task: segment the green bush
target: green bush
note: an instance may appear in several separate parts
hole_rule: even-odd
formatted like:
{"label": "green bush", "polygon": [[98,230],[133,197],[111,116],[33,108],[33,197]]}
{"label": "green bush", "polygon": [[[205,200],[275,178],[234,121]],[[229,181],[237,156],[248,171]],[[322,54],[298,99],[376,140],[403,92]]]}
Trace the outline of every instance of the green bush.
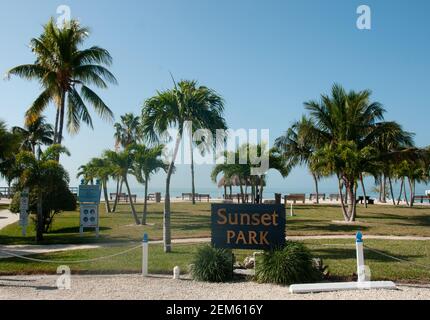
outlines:
{"label": "green bush", "polygon": [[208,245],[198,249],[191,268],[191,273],[194,280],[209,282],[227,282],[233,278],[233,256],[231,250],[219,249],[214,248]]}
{"label": "green bush", "polygon": [[311,253],[302,243],[297,242],[287,241],[285,247],[278,249],[266,252],[257,260],[256,269],[256,280],[261,283],[272,283],[284,285],[290,285],[296,283],[306,283],[320,281],[323,279],[323,275],[321,271],[315,267]]}

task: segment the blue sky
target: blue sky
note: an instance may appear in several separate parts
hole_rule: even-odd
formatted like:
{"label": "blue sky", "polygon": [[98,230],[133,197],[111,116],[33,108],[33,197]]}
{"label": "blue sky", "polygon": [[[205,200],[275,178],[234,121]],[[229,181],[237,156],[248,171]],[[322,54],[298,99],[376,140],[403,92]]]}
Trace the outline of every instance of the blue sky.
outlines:
{"label": "blue sky", "polygon": [[[71,7],[72,16],[91,28],[92,34],[86,46],[97,44],[109,50],[114,58],[113,71],[120,84],[100,93],[117,117],[127,112],[140,113],[142,103],[159,89],[171,88],[170,71],[178,79],[195,79],[219,92],[226,99],[226,118],[230,127],[234,129],[242,128],[269,129],[272,140],[281,134],[290,124],[304,113],[303,102],[329,91],[335,81],[350,89],[372,89],[374,99],[384,104],[387,110],[386,119],[399,121],[405,129],[416,133],[416,143],[421,146],[429,145],[428,121],[429,107],[428,103],[430,66],[429,61],[430,2],[417,0],[413,1],[285,0],[274,1],[232,0],[106,1],[100,0],[50,1],[29,1],[16,0],[0,2],[0,37],[5,45],[0,52],[0,71],[4,72],[15,65],[33,62],[33,57],[27,46],[31,38],[39,35],[43,24],[52,16],[56,17],[57,6],[64,4]],[[112,125],[100,122],[94,114],[95,132],[83,127],[78,136],[67,136],[65,142],[73,156],[63,160],[73,179],[79,166],[114,145]],[[10,81],[0,81],[0,117],[10,125],[22,125],[24,112],[39,92],[39,85],[15,78]],[[298,168],[285,181],[276,174],[270,174],[269,180],[272,187],[309,192],[313,187],[313,181],[304,168]],[[362,4],[370,6],[372,13],[372,31],[356,29],[357,7]],[[172,182],[174,187],[189,187],[189,167],[180,167]],[[213,186],[209,178],[210,167],[197,167],[197,185],[203,188]],[[153,186],[160,187],[165,183],[161,174],[153,179]],[[331,180],[322,183],[322,190],[331,191],[335,185]],[[51,108],[47,115],[52,122],[54,116]]]}

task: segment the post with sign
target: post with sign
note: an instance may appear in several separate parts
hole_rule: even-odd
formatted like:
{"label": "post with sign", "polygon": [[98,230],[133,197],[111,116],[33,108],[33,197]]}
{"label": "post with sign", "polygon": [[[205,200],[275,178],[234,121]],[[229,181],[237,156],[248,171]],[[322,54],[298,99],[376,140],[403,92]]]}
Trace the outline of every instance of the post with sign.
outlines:
{"label": "post with sign", "polygon": [[30,189],[26,188],[21,192],[20,205],[20,225],[22,228],[22,234],[25,238],[27,229],[28,224],[28,220],[29,200],[29,190]]}
{"label": "post with sign", "polygon": [[85,185],[83,180],[82,183],[79,187],[79,192],[78,196],[80,205],[80,233],[82,237],[85,228],[94,228],[96,232],[96,236],[99,237],[99,207],[101,195],[101,186],[98,180],[97,185]]}

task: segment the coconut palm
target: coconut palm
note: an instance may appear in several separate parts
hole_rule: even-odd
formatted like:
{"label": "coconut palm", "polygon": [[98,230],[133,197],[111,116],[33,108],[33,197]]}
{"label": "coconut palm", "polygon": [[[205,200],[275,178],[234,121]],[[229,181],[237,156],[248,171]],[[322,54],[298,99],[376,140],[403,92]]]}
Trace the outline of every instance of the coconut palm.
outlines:
{"label": "coconut palm", "polygon": [[147,217],[147,209],[148,191],[148,187],[151,176],[159,171],[160,169],[166,171],[168,170],[168,166],[161,160],[162,153],[164,148],[163,144],[157,147],[149,148],[144,145],[140,144],[133,144],[130,149],[132,153],[133,161],[132,173],[136,178],[139,183],[144,184],[145,188],[144,209],[143,208],[142,222],[141,220],[142,225],[146,225]]}
{"label": "coconut palm", "polygon": [[[149,142],[159,142],[165,135],[168,129],[174,127],[178,130],[172,157],[167,173],[163,228],[164,248],[165,252],[171,252],[171,241],[170,218],[171,214],[170,193],[170,183],[183,134],[186,129],[187,123],[191,123],[196,128],[202,128],[205,124],[214,123],[218,124],[222,123],[223,101],[214,91],[206,88],[196,89],[197,85],[195,81],[181,81],[172,89],[159,92],[157,95],[147,100],[142,109],[142,133]],[[192,174],[194,170],[194,162],[192,161]]]}
{"label": "coconut palm", "polygon": [[112,59],[108,51],[102,48],[94,46],[88,49],[79,49],[89,35],[89,28],[81,27],[78,21],[73,20],[62,28],[58,28],[52,18],[44,27],[43,33],[37,38],[32,39],[30,46],[37,59],[33,64],[21,65],[13,68],[6,73],[8,78],[14,75],[29,80],[36,80],[41,84],[43,91],[26,112],[26,121],[28,125],[35,121],[45,110],[51,102],[55,103],[57,111],[54,132],[54,143],[62,144],[64,121],[67,120],[67,129],[72,134],[78,133],[82,121],[93,129],[92,119],[86,104],[90,104],[102,119],[112,121],[113,113],[105,103],[89,86],[93,85],[103,90],[108,87],[107,83],[117,84],[114,75],[106,68],[112,64]]}
{"label": "coconut palm", "polygon": [[121,146],[121,147],[125,148],[134,143],[137,143],[141,141],[140,124],[140,118],[132,113],[127,113],[121,117],[121,122],[114,124],[115,132],[115,142],[117,147]]}
{"label": "coconut palm", "polygon": [[[366,159],[364,155],[375,152],[368,148],[369,146],[377,150],[376,145],[382,135],[397,135],[393,131],[393,123],[383,121],[385,110],[379,102],[370,102],[371,92],[367,90],[356,92],[352,91],[347,92],[339,85],[335,84],[332,89],[331,96],[322,95],[320,102],[314,101],[306,102],[305,107],[310,113],[310,118],[313,124],[304,129],[309,138],[319,145],[325,146],[319,156],[327,156],[316,166],[322,169],[321,162],[337,161],[330,164],[331,174],[336,174],[345,187],[348,198],[348,205],[346,209],[341,196],[343,214],[346,221],[354,221],[356,216],[356,184],[363,169],[367,167],[365,162],[376,161],[376,157]],[[352,158],[346,159],[345,154],[350,154]],[[327,175],[327,168],[323,170]]]}
{"label": "coconut palm", "polygon": [[311,141],[311,136],[306,134],[306,128],[314,125],[312,121],[304,116],[303,116],[301,120],[293,124],[284,135],[280,137],[275,141],[275,145],[281,152],[286,161],[286,165],[289,170],[299,165],[305,165],[309,168],[315,184],[315,189],[317,196],[317,203],[319,203],[319,190],[318,183],[320,178],[317,173],[311,170],[311,164],[312,158],[317,146],[316,146],[314,141]]}
{"label": "coconut palm", "polygon": [[21,143],[21,137],[8,130],[5,123],[0,120],[0,176],[4,178],[7,181],[9,189],[10,189],[12,182],[17,176],[16,156],[19,152],[20,147]]}
{"label": "coconut palm", "polygon": [[124,182],[126,186],[128,194],[129,201],[132,212],[133,217],[135,221],[136,225],[140,225],[141,223],[137,215],[130,188],[128,180],[128,176],[132,170],[133,162],[132,156],[130,151],[127,147],[127,149],[119,152],[109,150],[104,152],[103,158],[107,160],[111,169],[110,173],[121,178]]}
{"label": "coconut palm", "polygon": [[24,128],[18,127],[13,127],[12,132],[16,134],[21,136],[22,139],[21,144],[21,148],[26,151],[32,151],[36,156],[36,153],[41,154],[41,149],[42,145],[48,146],[53,144],[54,131],[51,124],[46,123],[46,117],[40,116],[30,123],[25,124]]}

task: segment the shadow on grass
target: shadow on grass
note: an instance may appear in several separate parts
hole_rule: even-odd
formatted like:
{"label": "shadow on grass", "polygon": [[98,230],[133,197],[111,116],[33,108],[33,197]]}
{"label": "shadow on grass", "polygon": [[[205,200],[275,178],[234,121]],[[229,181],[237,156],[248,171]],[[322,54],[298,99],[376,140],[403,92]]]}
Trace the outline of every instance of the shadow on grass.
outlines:
{"label": "shadow on grass", "polygon": [[358,224],[356,225],[337,224],[331,223],[327,224],[327,222],[319,224],[310,224],[305,220],[301,221],[295,220],[291,220],[287,222],[287,231],[313,231],[318,232],[343,233],[354,233],[358,230],[365,231],[369,230],[369,227]]}
{"label": "shadow on grass", "polygon": [[[49,232],[49,234],[53,235],[58,234],[79,234],[80,232],[80,228],[78,227],[66,227],[68,228],[63,228],[54,230]],[[113,228],[105,227],[100,227],[100,232],[110,230]],[[93,229],[84,229],[84,233],[94,232]]]}
{"label": "shadow on grass", "polygon": [[[323,248],[311,246],[314,255],[320,257],[324,259],[331,259],[335,260],[340,259],[345,259],[356,260],[356,251],[353,247],[352,249],[346,248]],[[388,255],[398,258],[403,260],[410,261],[410,259],[415,259],[424,257],[423,255],[399,254],[394,254],[388,251],[382,250],[377,250],[382,253],[382,254],[366,249],[365,252],[366,260],[369,260],[379,262],[400,262],[387,256],[381,255],[383,254]]]}

